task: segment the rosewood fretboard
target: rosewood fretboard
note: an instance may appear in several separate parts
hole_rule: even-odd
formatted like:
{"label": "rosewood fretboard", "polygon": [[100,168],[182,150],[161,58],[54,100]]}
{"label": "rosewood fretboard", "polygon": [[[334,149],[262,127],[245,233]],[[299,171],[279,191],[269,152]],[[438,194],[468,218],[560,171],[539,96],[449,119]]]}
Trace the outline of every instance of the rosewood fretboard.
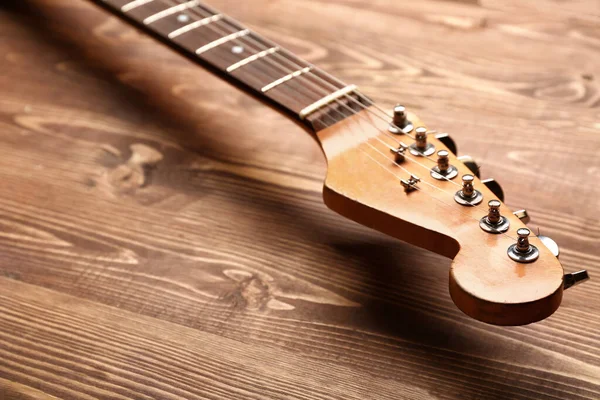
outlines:
{"label": "rosewood fretboard", "polygon": [[200,64],[228,80],[289,114],[294,118],[304,120],[313,130],[317,131],[333,124],[355,113],[363,107],[366,98],[357,94],[354,87],[343,83],[279,46],[248,29],[233,19],[197,1],[177,0],[92,0]]}

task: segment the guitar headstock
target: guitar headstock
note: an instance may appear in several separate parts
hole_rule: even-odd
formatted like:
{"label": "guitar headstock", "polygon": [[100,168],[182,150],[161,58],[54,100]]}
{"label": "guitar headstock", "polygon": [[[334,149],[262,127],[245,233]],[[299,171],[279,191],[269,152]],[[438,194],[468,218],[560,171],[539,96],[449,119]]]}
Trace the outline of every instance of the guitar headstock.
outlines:
{"label": "guitar headstock", "polygon": [[[452,300],[466,314],[481,321],[498,325],[523,325],[541,320],[551,315],[560,305],[564,288],[569,286],[571,280],[579,281],[587,274],[565,275],[557,256],[534,234],[527,229],[524,222],[503,204],[501,190],[493,186],[487,187],[450,149],[436,135],[427,135],[425,126],[415,115],[405,114],[413,126],[402,132],[392,133],[386,123],[367,109],[317,134],[328,161],[328,171],[324,187],[324,200],[329,208],[357,222],[402,240],[453,259],[450,271],[449,287]],[[431,170],[441,166],[443,174],[437,174]],[[426,135],[425,146],[422,135]]]}

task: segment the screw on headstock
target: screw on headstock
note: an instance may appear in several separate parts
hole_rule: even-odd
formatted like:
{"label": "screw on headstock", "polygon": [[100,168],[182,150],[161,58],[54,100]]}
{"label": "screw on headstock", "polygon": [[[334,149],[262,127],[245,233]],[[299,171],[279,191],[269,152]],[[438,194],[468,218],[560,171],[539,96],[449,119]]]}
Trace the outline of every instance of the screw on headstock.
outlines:
{"label": "screw on headstock", "polygon": [[401,183],[404,188],[405,192],[408,193],[412,191],[417,189],[416,185],[420,182],[420,178],[412,174],[408,180],[401,180]]}
{"label": "screw on headstock", "polygon": [[390,149],[390,150],[394,155],[396,164],[397,163],[401,163],[405,161],[405,152],[408,148],[408,146],[403,143],[399,143],[399,147],[396,149]]}

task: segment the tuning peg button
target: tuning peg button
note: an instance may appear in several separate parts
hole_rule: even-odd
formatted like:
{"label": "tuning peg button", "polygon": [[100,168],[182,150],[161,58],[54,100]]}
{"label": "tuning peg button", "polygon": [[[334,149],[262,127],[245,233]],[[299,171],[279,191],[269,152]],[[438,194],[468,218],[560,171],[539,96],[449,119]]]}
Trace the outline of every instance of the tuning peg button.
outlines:
{"label": "tuning peg button", "polygon": [[560,253],[559,247],[555,241],[549,237],[541,235],[538,235],[538,239],[549,249],[554,256],[558,258]]}
{"label": "tuning peg button", "polygon": [[513,212],[514,215],[521,220],[524,224],[528,224],[530,222],[530,218],[528,214],[527,210],[523,209],[524,210],[520,210]]}
{"label": "tuning peg button", "polygon": [[564,288],[565,290],[573,286],[577,285],[586,281],[590,279],[589,275],[587,271],[588,270],[582,270],[577,272],[569,273],[564,275]]}
{"label": "tuning peg button", "polygon": [[457,147],[454,140],[451,137],[448,133],[440,133],[435,136],[435,138],[441,142],[444,145],[455,155],[457,155]]}
{"label": "tuning peg button", "polygon": [[467,155],[463,156],[456,158],[460,161],[477,177],[479,178],[480,176],[480,171],[479,173],[480,168],[473,158]]}
{"label": "tuning peg button", "polygon": [[492,178],[488,179],[486,179],[481,181],[494,195],[500,199],[500,201],[504,202],[504,193],[502,188],[496,180]]}

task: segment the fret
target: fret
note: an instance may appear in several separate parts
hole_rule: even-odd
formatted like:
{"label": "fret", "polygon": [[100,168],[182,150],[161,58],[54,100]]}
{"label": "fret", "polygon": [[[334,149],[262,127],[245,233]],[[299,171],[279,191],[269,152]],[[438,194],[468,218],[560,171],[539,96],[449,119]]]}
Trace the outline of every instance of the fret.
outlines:
{"label": "fret", "polygon": [[128,12],[134,9],[143,5],[151,2],[155,0],[136,0],[130,2],[126,4],[121,7],[121,11],[126,12]]}
{"label": "fret", "polygon": [[305,67],[276,80],[269,84],[265,86],[260,90],[264,93],[265,93],[286,82],[303,74],[305,74],[311,71],[312,67]]}
{"label": "fret", "polygon": [[250,29],[243,29],[245,30],[238,31],[221,38],[213,41],[199,48],[195,52],[198,56],[207,51],[217,47],[225,43],[236,39],[246,35],[250,33]]}
{"label": "fret", "polygon": [[275,44],[250,31],[236,21],[209,7],[200,0],[90,0],[101,5],[153,35],[191,59],[207,67],[260,98],[268,101],[308,124],[314,130],[323,129],[363,109],[368,99],[357,93],[355,86],[343,84],[329,75],[317,69]]}
{"label": "fret", "polygon": [[237,69],[246,65],[261,58],[279,51],[279,47],[276,46],[260,52],[256,54],[250,56],[242,60],[227,67],[227,72],[231,73]]}
{"label": "fret", "polygon": [[[134,7],[129,9],[125,14],[129,17],[145,25],[143,22],[146,18],[150,17],[167,9],[170,8],[167,3],[159,0],[156,0],[148,2],[142,4],[138,4]],[[132,3],[128,3],[123,7],[127,7],[127,6]]]}
{"label": "fret", "polygon": [[333,102],[334,102],[340,98],[345,96],[357,90],[357,85],[349,85],[334,92],[328,95],[308,106],[301,110],[299,114],[300,119],[304,119],[308,116],[312,114],[316,111]]}
{"label": "fret", "polygon": [[187,2],[173,6],[146,18],[143,21],[144,24],[147,25],[151,24],[167,16],[198,6],[201,2],[197,0],[192,0]]}
{"label": "fret", "polygon": [[169,39],[173,39],[186,33],[198,28],[209,24],[218,21],[223,18],[223,14],[217,14],[191,23],[173,31],[168,34]]}

